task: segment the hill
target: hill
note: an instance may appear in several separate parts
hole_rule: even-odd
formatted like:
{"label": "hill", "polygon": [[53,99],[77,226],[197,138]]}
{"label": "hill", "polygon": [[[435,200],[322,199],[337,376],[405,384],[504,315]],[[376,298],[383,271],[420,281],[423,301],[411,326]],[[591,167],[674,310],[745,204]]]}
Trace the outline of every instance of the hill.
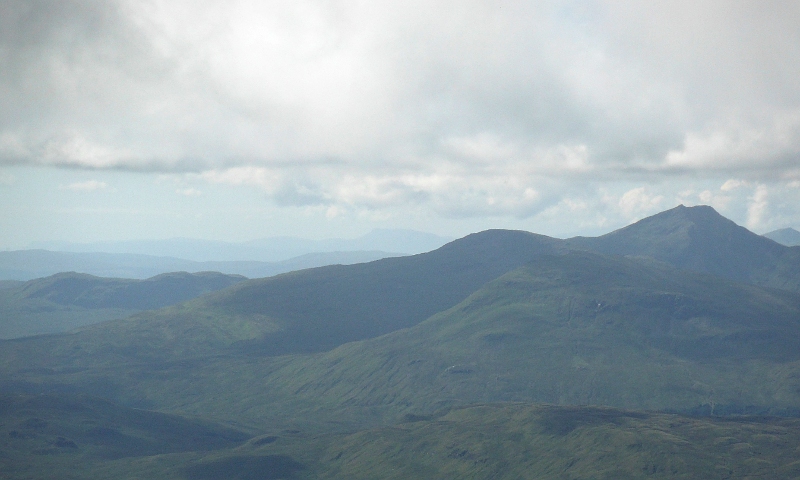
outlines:
{"label": "hill", "polygon": [[[322,354],[274,356],[277,350],[242,348],[229,322],[221,326],[189,309],[184,319],[142,317],[95,326],[69,336],[25,339],[2,343],[0,389],[31,392],[78,391],[103,396],[125,404],[257,425],[305,426],[326,430],[390,423],[407,414],[426,415],[445,407],[484,402],[511,401],[603,405],[633,409],[675,410],[685,412],[798,414],[800,405],[800,298],[795,294],[731,282],[649,261],[577,252],[560,255],[541,255],[484,286],[461,303],[411,327],[363,341],[347,343]],[[238,335],[261,334],[253,322],[238,320]],[[310,333],[294,337],[320,347],[321,337]],[[226,298],[240,286],[203,298]],[[342,333],[319,323],[321,332]]]}
{"label": "hill", "polygon": [[[116,358],[124,352],[135,352],[136,359],[162,360],[186,356],[228,354],[268,356],[329,350],[346,342],[373,337],[417,324],[432,315],[456,304],[487,282],[508,271],[526,263],[539,254],[558,251],[558,240],[523,232],[497,230],[472,235],[429,253],[406,257],[388,258],[364,264],[330,266],[293,272],[272,277],[245,281],[226,289],[174,307],[139,314],[130,318],[89,327],[63,340],[51,340],[80,346],[80,356],[102,363],[101,351]],[[52,346],[53,351],[60,351],[60,347]]]}
{"label": "hill", "polygon": [[[421,478],[497,479],[582,478],[606,479],[635,478],[666,479],[671,478],[737,479],[752,478],[796,478],[800,473],[796,450],[800,444],[800,420],[768,417],[705,418],[584,406],[569,407],[521,404],[492,404],[453,409],[428,418],[414,418],[393,426],[335,435],[318,435],[295,431],[275,431],[229,447],[237,433],[196,426],[174,417],[159,418],[151,412],[136,412],[139,422],[123,419],[109,424],[108,418],[91,416],[89,408],[77,415],[70,411],[40,431],[31,428],[48,422],[39,417],[19,422],[12,431],[24,435],[40,435],[37,448],[23,452],[17,445],[36,442],[31,439],[10,438],[6,443],[13,447],[0,462],[0,471],[11,478],[50,479],[55,471],[63,473],[60,478],[101,479],[227,480],[232,479],[398,479]],[[123,444],[122,439],[145,448],[124,450],[129,456],[107,455]],[[157,443],[163,439],[152,426],[172,428],[163,433],[176,442],[168,446]],[[200,441],[216,440],[217,449],[211,450]],[[98,437],[112,437],[110,445],[99,444]],[[78,419],[88,423],[89,427],[77,428]],[[190,442],[200,445],[187,452]],[[126,436],[133,429],[140,437]]]}
{"label": "hill", "polygon": [[146,457],[181,452],[200,452],[235,447],[251,436],[236,429],[194,419],[187,419],[179,416],[126,408],[100,399],[83,396],[21,395],[0,395],[0,475],[4,478],[51,478],[55,472],[59,472],[59,478],[82,478],[81,472],[86,464],[102,464],[110,461],[135,457]]}
{"label": "hill", "polygon": [[771,287],[800,291],[800,249],[786,247],[752,232],[723,217],[710,206],[685,207],[681,205],[600,237],[577,237],[567,240],[568,245],[601,253],[617,255],[647,256],[670,264],[679,268],[709,273],[733,280]]}
{"label": "hill", "polygon": [[792,228],[785,228],[766,233],[763,236],[786,246],[800,246],[800,232]]}
{"label": "hill", "polygon": [[177,272],[159,275],[145,280],[138,280],[96,277],[91,275],[68,272],[30,281],[12,284],[0,291],[0,338],[12,338],[37,334],[61,332],[85,325],[125,317],[143,310],[158,308],[182,302],[206,293],[222,289],[243,281],[245,277],[228,275],[212,272],[193,273]]}

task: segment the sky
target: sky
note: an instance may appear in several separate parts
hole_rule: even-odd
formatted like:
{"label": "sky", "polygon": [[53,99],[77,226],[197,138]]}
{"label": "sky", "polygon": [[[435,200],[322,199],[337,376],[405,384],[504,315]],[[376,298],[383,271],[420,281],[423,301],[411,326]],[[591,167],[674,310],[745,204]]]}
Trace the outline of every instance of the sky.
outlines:
{"label": "sky", "polygon": [[676,205],[706,205],[758,233],[800,224],[800,3],[780,1],[414,1],[92,1],[0,0],[0,249],[26,248],[33,242],[60,241],[79,242],[186,237],[236,242],[285,234],[310,238],[356,237],[376,228],[408,228],[455,237],[490,228],[515,228],[558,237],[602,234]]}

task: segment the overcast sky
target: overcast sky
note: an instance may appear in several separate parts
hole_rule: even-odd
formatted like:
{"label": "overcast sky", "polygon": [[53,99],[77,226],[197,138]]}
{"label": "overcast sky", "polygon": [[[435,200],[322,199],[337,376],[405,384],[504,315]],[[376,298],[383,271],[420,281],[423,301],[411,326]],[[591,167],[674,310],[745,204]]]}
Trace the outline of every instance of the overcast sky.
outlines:
{"label": "overcast sky", "polygon": [[192,237],[236,241],[279,235],[354,237],[377,227],[411,228],[455,237],[489,228],[518,228],[554,236],[597,235],[679,204],[710,204],[727,217],[759,233],[800,223],[800,2],[708,1],[370,1],[10,1],[0,0],[0,248],[24,248],[32,241],[84,241]]}

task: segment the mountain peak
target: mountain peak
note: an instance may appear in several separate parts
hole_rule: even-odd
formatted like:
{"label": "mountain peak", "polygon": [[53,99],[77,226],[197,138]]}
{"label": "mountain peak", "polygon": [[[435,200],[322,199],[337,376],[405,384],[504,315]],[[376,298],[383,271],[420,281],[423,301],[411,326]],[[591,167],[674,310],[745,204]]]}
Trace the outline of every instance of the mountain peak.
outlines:
{"label": "mountain peak", "polygon": [[775,230],[765,234],[763,236],[783,245],[788,246],[800,246],[800,231],[798,231],[793,228],[782,228],[784,229]]}
{"label": "mountain peak", "polygon": [[586,248],[608,254],[646,256],[686,269],[714,274],[740,281],[751,281],[761,269],[773,264],[785,251],[785,247],[754,233],[726,218],[711,207],[704,205],[689,207],[680,205],[671,209],[641,220],[621,229],[596,238],[575,238],[567,241],[575,247]]}

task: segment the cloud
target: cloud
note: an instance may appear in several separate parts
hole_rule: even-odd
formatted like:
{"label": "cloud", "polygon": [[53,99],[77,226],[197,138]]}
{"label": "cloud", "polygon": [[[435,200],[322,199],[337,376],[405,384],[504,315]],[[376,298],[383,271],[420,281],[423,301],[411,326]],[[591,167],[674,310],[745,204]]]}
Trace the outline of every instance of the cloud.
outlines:
{"label": "cloud", "polygon": [[99,181],[95,180],[86,180],[88,181],[78,182],[72,183],[65,186],[61,186],[60,188],[65,190],[69,190],[77,192],[90,192],[108,189],[108,185],[104,182]]}
{"label": "cloud", "polygon": [[191,197],[201,196],[202,194],[203,193],[199,190],[194,188],[184,188],[182,189],[178,189],[177,188],[176,193],[184,196]]}
{"label": "cloud", "polygon": [[[380,210],[405,205],[451,216],[507,215],[525,218],[544,212],[590,182],[613,193],[625,215],[637,217],[668,196],[637,189],[689,173],[699,179],[735,178],[758,183],[800,180],[800,46],[796,37],[800,8],[789,2],[723,4],[716,2],[586,2],[390,1],[373,4],[340,1],[106,2],[35,0],[0,5],[0,164],[189,173],[213,183],[261,189],[276,205],[335,207],[331,212]],[[704,188],[708,199],[719,197],[715,189]]]}

